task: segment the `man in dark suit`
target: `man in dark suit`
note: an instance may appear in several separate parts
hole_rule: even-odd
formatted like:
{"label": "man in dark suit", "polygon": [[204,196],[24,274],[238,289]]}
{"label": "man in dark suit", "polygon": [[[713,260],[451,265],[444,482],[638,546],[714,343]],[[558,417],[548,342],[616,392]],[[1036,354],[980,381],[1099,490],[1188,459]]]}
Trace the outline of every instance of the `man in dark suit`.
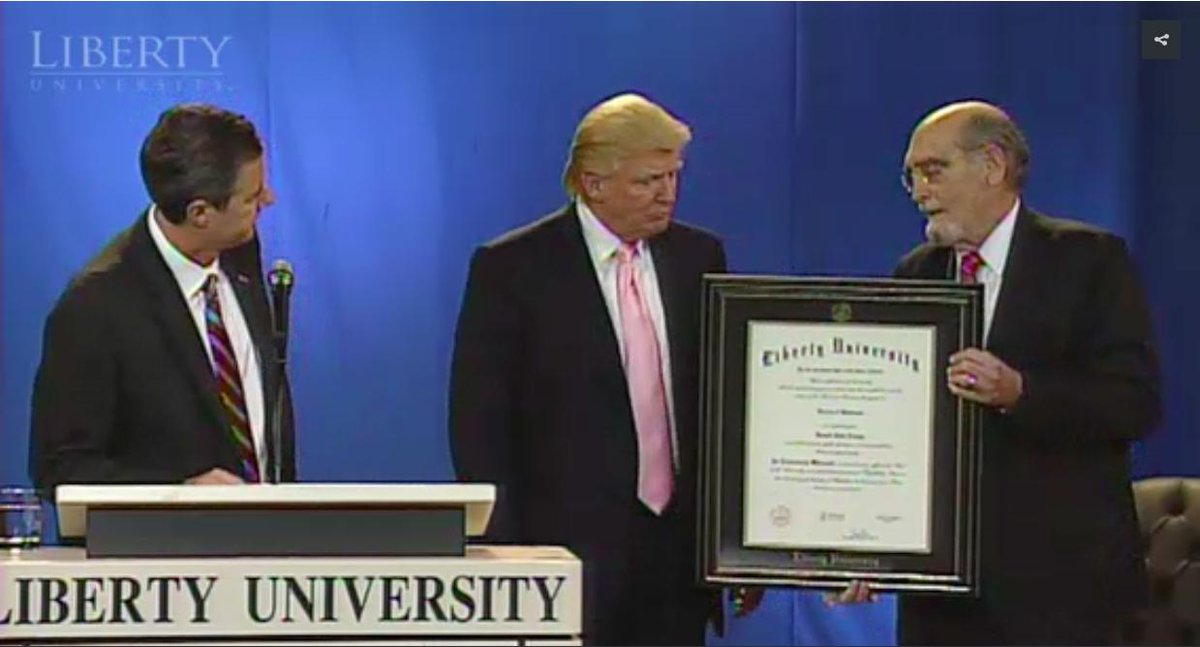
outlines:
{"label": "man in dark suit", "polygon": [[165,111],[141,149],[141,172],[153,204],[74,278],[49,315],[33,393],[30,468],[34,482],[52,495],[55,486],[66,483],[228,484],[268,480],[275,399],[281,398],[283,480],[294,480],[293,434],[286,379],[275,363],[269,312],[255,227],[259,212],[275,200],[266,180],[262,145],[252,124],[243,117],[211,106],[183,105]]}
{"label": "man in dark suit", "polygon": [[[1008,115],[986,103],[966,102],[942,107],[921,121],[911,139],[903,167],[907,189],[927,219],[927,242],[909,253],[897,267],[897,276],[983,283],[985,292],[985,348],[964,350],[950,357],[948,387],[954,394],[983,406],[982,444],[981,598],[901,596],[898,633],[901,644],[1103,644],[1115,639],[1118,622],[1140,603],[1147,586],[1130,485],[1129,444],[1150,432],[1160,418],[1159,372],[1147,304],[1122,239],[1087,224],[1041,216],[1024,205],[1019,197],[1030,156],[1023,136]],[[856,586],[842,597],[863,597],[864,589]]]}
{"label": "man in dark suit", "polygon": [[695,569],[699,330],[702,274],[725,270],[723,246],[713,235],[671,220],[684,147],[691,137],[688,127],[640,95],[622,95],[599,104],[582,120],[576,132],[564,178],[572,202],[563,209],[481,247],[474,253],[457,329],[450,392],[450,433],[455,467],[460,480],[496,483],[499,494],[488,536],[492,541],[568,545],[584,562],[584,628],[586,641],[598,644],[703,644],[705,623],[716,604],[715,593],[697,587]]}

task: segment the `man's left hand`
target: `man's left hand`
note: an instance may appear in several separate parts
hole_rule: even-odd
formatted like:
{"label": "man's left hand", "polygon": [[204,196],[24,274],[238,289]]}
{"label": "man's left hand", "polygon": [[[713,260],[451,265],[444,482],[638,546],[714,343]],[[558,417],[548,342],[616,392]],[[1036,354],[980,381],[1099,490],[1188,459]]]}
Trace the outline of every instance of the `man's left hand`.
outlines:
{"label": "man's left hand", "polygon": [[970,348],[951,355],[947,372],[949,389],[955,395],[985,405],[1003,409],[1009,409],[1015,406],[1022,393],[1023,381],[1021,373],[1013,369],[989,352],[975,348]]}

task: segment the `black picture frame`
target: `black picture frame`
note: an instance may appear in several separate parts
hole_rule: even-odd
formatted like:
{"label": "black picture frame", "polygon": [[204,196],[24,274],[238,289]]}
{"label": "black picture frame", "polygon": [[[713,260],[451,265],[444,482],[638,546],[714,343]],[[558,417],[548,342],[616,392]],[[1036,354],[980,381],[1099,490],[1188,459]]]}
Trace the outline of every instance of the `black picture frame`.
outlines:
{"label": "black picture frame", "polygon": [[[964,285],[943,281],[778,277],[714,274],[704,276],[701,375],[701,413],[698,570],[704,584],[841,588],[853,580],[867,581],[875,591],[919,591],[955,595],[978,595],[980,447],[979,440],[980,411],[976,405],[953,395],[946,385],[944,368],[951,353],[970,347],[983,347],[983,290],[981,285]],[[749,324],[753,321],[822,322],[933,326],[936,377],[933,388],[929,470],[929,551],[925,553],[848,551],[806,547],[770,548],[745,546],[744,533],[747,353]]]}

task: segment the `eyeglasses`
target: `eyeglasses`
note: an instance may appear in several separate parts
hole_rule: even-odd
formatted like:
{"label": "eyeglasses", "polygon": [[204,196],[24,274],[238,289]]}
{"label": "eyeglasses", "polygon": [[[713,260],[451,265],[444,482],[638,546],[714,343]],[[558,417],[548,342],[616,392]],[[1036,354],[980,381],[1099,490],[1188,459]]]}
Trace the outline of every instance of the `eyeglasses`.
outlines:
{"label": "eyeglasses", "polygon": [[936,184],[941,181],[943,171],[950,166],[950,162],[943,160],[931,160],[903,169],[900,175],[900,183],[906,193],[912,194],[917,180],[922,181],[927,184]]}
{"label": "eyeglasses", "polygon": [[957,160],[963,159],[988,147],[987,143],[959,150],[955,157],[951,159],[933,158],[914,163],[912,167],[905,167],[900,174],[900,182],[905,191],[910,194],[914,191],[916,181],[920,180],[929,185],[935,185],[940,182],[945,171],[955,164]]}

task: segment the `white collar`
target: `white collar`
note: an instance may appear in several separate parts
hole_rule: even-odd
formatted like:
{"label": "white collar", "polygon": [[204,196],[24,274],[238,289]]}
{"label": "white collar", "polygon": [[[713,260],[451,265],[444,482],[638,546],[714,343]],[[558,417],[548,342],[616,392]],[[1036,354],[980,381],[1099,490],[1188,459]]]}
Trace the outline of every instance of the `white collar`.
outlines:
{"label": "white collar", "polygon": [[[594,264],[598,266],[611,259],[625,243],[600,220],[581,198],[577,198],[575,203],[578,216],[586,243]],[[635,245],[639,256],[644,256],[645,251],[645,240],[638,240]]]}
{"label": "white collar", "polygon": [[[978,250],[986,266],[995,272],[997,276],[1002,276],[1013,236],[1017,214],[1020,210],[1021,202],[1018,198],[1012,207],[993,229]],[[961,260],[962,253],[957,254]]]}
{"label": "white collar", "polygon": [[166,236],[158,222],[156,216],[161,213],[156,205],[151,205],[147,219],[151,236],[158,250],[188,300],[202,289],[208,277],[215,274],[219,279],[220,273],[219,256],[208,266],[201,266],[190,259],[175,247]]}

